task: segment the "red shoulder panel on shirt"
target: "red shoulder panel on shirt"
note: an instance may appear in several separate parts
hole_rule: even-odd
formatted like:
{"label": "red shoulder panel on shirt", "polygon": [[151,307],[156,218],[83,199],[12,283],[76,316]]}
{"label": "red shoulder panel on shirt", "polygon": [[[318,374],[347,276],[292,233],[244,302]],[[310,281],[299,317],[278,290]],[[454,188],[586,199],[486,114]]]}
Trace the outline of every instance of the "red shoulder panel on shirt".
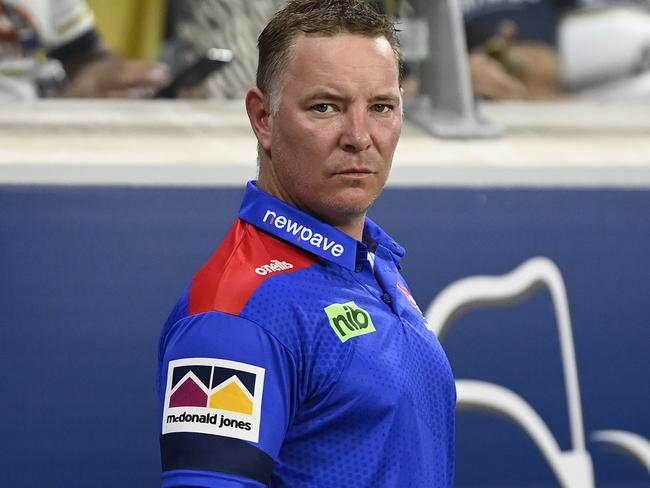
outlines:
{"label": "red shoulder panel on shirt", "polygon": [[320,258],[261,231],[239,218],[229,232],[225,239],[215,253],[193,278],[189,298],[189,311],[190,315],[211,311],[218,311],[238,315],[255,292],[266,280],[276,275],[298,271],[316,263]]}

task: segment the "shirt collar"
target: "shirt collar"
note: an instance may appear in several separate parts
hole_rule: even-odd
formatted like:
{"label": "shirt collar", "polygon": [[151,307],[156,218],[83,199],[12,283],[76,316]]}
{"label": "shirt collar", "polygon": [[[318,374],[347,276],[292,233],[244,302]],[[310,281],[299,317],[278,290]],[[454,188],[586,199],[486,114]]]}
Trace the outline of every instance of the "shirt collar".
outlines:
{"label": "shirt collar", "polygon": [[318,219],[259,189],[254,181],[248,181],[239,215],[241,219],[278,238],[353,271],[359,259],[366,259],[367,248],[374,252],[378,246],[387,247],[397,265],[406,252],[376,224],[371,219],[366,218],[363,234],[364,243],[357,241],[349,235]]}
{"label": "shirt collar", "polygon": [[378,225],[374,221],[369,218],[366,218],[363,233],[363,240],[364,242],[372,252],[376,252],[378,247],[382,247],[388,250],[397,267],[404,256],[406,252],[404,248],[400,245]]}

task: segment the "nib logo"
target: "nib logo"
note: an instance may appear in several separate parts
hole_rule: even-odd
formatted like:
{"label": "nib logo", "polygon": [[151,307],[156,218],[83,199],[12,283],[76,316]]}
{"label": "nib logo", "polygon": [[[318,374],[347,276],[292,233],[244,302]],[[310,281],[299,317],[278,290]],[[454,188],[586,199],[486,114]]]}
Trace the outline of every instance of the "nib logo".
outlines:
{"label": "nib logo", "polygon": [[226,436],[258,442],[264,374],[264,369],[252,365],[219,359],[201,358],[189,358],[170,361],[163,418],[163,434],[174,432],[196,432]]}
{"label": "nib logo", "polygon": [[342,342],[345,342],[351,338],[377,331],[376,330],[369,313],[357,305],[352,301],[342,304],[333,304],[323,309],[327,315],[332,328]]}

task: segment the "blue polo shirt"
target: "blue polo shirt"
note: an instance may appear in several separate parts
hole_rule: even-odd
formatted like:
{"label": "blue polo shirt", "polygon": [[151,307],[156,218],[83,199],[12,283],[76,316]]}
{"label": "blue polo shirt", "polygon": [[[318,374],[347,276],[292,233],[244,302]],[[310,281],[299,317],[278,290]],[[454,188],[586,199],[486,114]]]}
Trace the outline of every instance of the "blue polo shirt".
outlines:
{"label": "blue polo shirt", "polygon": [[[162,486],[251,487],[449,487],[453,485],[455,387],[449,363],[437,339],[429,329],[399,270],[404,250],[370,219],[366,220],[362,242],[265,193],[249,182],[238,219],[211,259],[197,273],[165,324],[160,341],[158,385],[161,405]],[[374,253],[374,265],[368,261],[368,252]]]}

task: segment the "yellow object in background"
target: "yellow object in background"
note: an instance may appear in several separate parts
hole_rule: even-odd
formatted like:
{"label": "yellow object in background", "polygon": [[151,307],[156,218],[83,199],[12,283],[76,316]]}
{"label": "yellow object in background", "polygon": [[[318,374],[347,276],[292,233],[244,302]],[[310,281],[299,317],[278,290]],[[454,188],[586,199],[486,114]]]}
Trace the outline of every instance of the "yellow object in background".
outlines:
{"label": "yellow object in background", "polygon": [[157,58],[164,33],[166,10],[166,0],[86,0],[96,16],[96,28],[101,35],[106,45],[125,58],[153,61]]}

